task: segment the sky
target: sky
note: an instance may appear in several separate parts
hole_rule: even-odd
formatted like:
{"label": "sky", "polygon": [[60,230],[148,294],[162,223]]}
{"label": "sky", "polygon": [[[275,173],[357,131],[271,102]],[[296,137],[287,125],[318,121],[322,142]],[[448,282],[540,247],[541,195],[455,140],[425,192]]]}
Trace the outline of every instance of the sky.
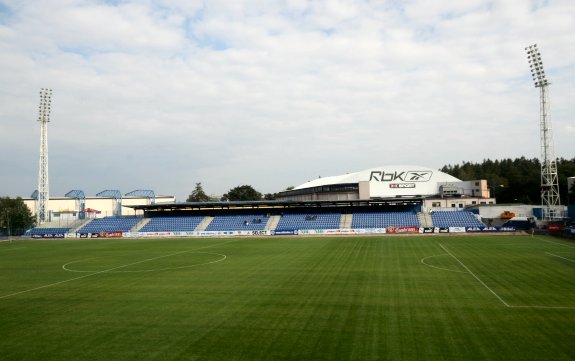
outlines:
{"label": "sky", "polygon": [[556,156],[572,159],[575,155],[575,3],[571,0],[405,0],[271,0],[159,0],[155,1],[27,0],[0,0],[0,196],[27,197],[38,188],[40,125],[37,120],[40,88],[52,88],[52,110],[48,131],[50,197],[60,197],[71,190],[83,190],[88,197],[107,189],[121,190],[122,194],[138,189],[152,189],[158,195],[172,195],[183,202],[200,181],[207,194],[220,195],[237,186],[249,184],[262,193],[275,193],[322,176],[332,176],[395,164],[409,164],[438,169],[447,164],[519,157],[540,158],[539,89],[534,87],[524,47],[538,43],[549,82],[550,110]]}

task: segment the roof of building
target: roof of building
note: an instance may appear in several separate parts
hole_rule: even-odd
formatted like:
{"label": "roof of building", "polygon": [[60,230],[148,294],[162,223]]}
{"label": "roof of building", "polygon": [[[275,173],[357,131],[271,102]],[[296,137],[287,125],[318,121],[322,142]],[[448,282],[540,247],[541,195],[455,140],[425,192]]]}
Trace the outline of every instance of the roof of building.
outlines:
{"label": "roof of building", "polygon": [[415,165],[388,165],[378,167],[370,168],[362,171],[341,175],[322,177],[305,183],[294,188],[296,190],[327,185],[340,184],[345,184],[358,183],[362,181],[382,181],[415,182],[424,182],[432,179],[436,182],[460,182],[461,180],[443,172],[426,167]]}
{"label": "roof of building", "polygon": [[401,206],[410,205],[421,204],[423,198],[418,198],[402,199],[394,198],[382,199],[355,200],[317,201],[283,201],[273,200],[251,201],[237,201],[197,202],[164,203],[149,205],[127,205],[126,207],[132,208],[136,210],[165,212],[168,211],[193,211],[242,209],[246,210],[285,209],[318,208],[347,207],[373,207],[403,205]]}

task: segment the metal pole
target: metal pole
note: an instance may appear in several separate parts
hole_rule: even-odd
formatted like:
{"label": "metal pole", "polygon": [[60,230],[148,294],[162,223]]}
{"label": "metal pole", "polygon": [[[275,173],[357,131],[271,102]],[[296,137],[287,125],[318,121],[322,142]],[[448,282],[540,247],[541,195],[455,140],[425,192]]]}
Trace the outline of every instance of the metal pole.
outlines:
{"label": "metal pole", "polygon": [[50,119],[52,90],[50,89],[42,88],[40,94],[39,116],[38,120],[40,123],[40,156],[39,165],[38,188],[38,198],[37,221],[38,225],[47,221],[47,217],[49,196],[48,156],[48,139],[47,130]]}
{"label": "metal pole", "polygon": [[557,211],[560,205],[557,165],[553,147],[554,145],[552,134],[551,122],[549,118],[549,88],[550,83],[547,79],[544,70],[540,52],[535,44],[526,48],[535,87],[540,89],[540,136],[541,158],[541,202],[543,214],[543,220],[548,221],[562,216]]}

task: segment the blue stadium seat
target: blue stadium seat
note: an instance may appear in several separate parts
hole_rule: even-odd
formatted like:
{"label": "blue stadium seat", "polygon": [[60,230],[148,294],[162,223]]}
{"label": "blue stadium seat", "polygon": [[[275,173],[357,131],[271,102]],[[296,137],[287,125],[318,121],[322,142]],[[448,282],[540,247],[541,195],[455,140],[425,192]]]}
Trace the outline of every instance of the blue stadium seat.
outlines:
{"label": "blue stadium seat", "polygon": [[245,230],[249,231],[254,230],[264,230],[270,217],[261,215],[255,215],[222,215],[214,217],[206,229],[206,231],[236,231]]}
{"label": "blue stadium seat", "polygon": [[304,230],[323,229],[340,229],[340,224],[341,214],[337,213],[322,213],[320,214],[287,214],[282,216],[275,230],[278,231]]}
{"label": "blue stadium seat", "polygon": [[401,227],[420,226],[420,224],[417,215],[413,212],[390,212],[372,213],[362,212],[360,213],[353,213],[352,224],[352,228],[356,229],[369,228],[383,228],[391,226]]}
{"label": "blue stadium seat", "polygon": [[77,233],[88,233],[111,232],[129,232],[136,224],[142,220],[142,218],[130,217],[131,218],[111,217],[105,217],[103,218],[98,218],[93,220],[85,226],[80,229]]}
{"label": "blue stadium seat", "polygon": [[166,232],[189,231],[194,231],[197,227],[202,221],[204,217],[202,216],[180,216],[182,217],[174,216],[168,217],[159,217],[151,218],[149,222],[140,229],[140,232]]}
{"label": "blue stadium seat", "polygon": [[477,219],[473,213],[466,211],[436,211],[431,213],[431,217],[434,227],[485,227],[485,225]]}
{"label": "blue stadium seat", "polygon": [[62,234],[66,233],[71,229],[68,227],[51,227],[45,228],[37,227],[39,228],[34,228],[27,231],[26,230],[25,236],[41,235],[46,234]]}

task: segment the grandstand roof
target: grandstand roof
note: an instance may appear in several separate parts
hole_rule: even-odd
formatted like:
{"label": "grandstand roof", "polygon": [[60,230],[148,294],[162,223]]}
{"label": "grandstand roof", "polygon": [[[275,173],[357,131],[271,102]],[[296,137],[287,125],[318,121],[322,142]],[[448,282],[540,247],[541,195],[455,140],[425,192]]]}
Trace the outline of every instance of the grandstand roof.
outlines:
{"label": "grandstand roof", "polygon": [[346,200],[328,201],[324,200],[316,201],[278,201],[274,200],[252,201],[200,202],[165,203],[161,204],[139,205],[127,205],[126,207],[132,208],[136,210],[150,211],[154,212],[171,211],[217,210],[230,209],[281,209],[304,208],[320,208],[350,206],[376,206],[407,205],[420,204],[424,198],[415,198],[405,199],[391,198],[387,199],[379,198],[378,199],[362,200]]}
{"label": "grandstand roof", "polygon": [[307,182],[293,189],[301,189],[326,185],[358,183],[361,181],[381,181],[388,178],[391,181],[407,181],[424,182],[432,179],[437,182],[460,182],[460,180],[450,175],[440,171],[426,167],[415,165],[389,165],[371,168],[361,171],[342,175],[323,177]]}

